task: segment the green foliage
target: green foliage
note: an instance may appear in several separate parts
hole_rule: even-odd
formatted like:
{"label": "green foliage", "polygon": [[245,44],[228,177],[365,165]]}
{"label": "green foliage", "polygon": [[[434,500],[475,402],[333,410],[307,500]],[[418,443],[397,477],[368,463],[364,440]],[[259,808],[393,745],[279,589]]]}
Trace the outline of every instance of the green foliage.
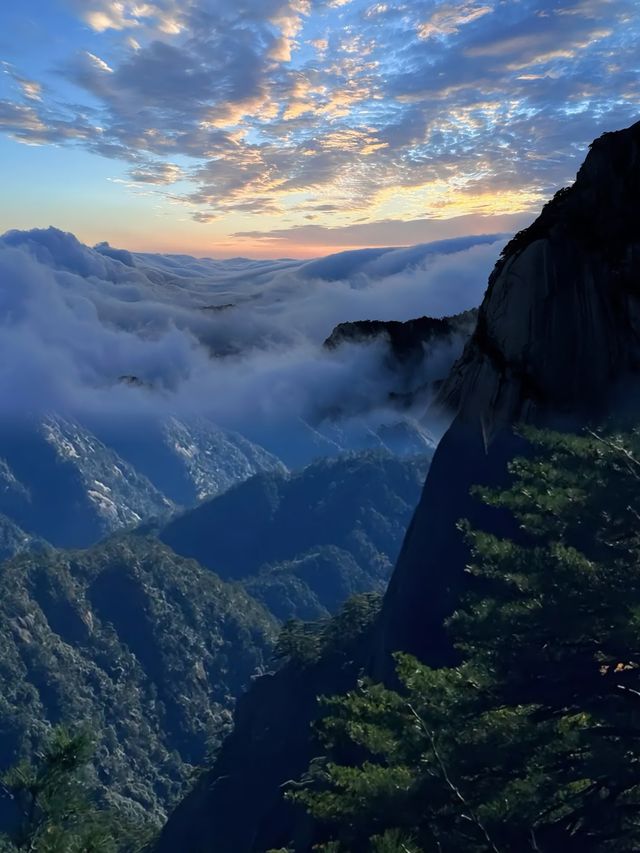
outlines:
{"label": "green foliage", "polygon": [[135,853],[142,850],[150,836],[149,830],[144,827],[130,826],[122,816],[98,808],[92,797],[86,770],[95,746],[88,732],[72,734],[62,727],[53,731],[47,746],[37,755],[35,762],[22,762],[5,773],[1,780],[5,795],[10,797],[17,810],[16,828],[0,837],[0,850],[7,852],[24,850],[33,853]]}
{"label": "green foliage", "polygon": [[527,430],[532,456],[512,462],[513,485],[503,493],[484,492],[485,501],[510,511],[521,526],[517,542],[464,526],[473,555],[469,593],[449,622],[450,633],[463,658],[457,668],[434,670],[409,657],[397,656],[400,693],[364,681],[350,694],[329,700],[321,730],[330,758],[321,781],[291,793],[322,824],[324,836],[345,851],[411,850],[492,853],[622,851],[640,849],[640,448],[639,434],[574,436]]}
{"label": "green foliage", "polygon": [[274,652],[274,659],[303,667],[309,666],[327,657],[346,653],[360,639],[371,626],[380,609],[382,597],[376,593],[366,593],[354,596],[347,601],[339,613],[331,619],[306,622],[299,620],[289,620],[283,627],[279,635]]}
{"label": "green foliage", "polygon": [[0,565],[0,767],[12,764],[16,756],[33,759],[51,728],[61,721],[73,729],[87,724],[95,735],[96,747],[88,772],[110,805],[133,816],[148,816],[160,825],[168,810],[191,786],[194,767],[203,764],[230,727],[233,700],[249,682],[254,672],[264,665],[275,637],[275,622],[240,587],[222,582],[214,574],[151,540],[128,536],[112,539],[85,551],[44,553],[20,557]]}
{"label": "green foliage", "polygon": [[322,623],[306,623],[297,619],[287,621],[279,633],[274,652],[274,659],[282,661],[287,661],[298,665],[305,666],[318,660],[321,650]]}
{"label": "green foliage", "polygon": [[399,831],[395,830],[388,830],[383,835],[375,836],[371,839],[371,853],[420,853],[419,848],[414,844],[413,839]]}
{"label": "green foliage", "polygon": [[322,636],[323,654],[334,654],[348,648],[368,631],[378,614],[382,603],[382,595],[372,592],[353,596],[346,602],[339,613],[328,622]]}

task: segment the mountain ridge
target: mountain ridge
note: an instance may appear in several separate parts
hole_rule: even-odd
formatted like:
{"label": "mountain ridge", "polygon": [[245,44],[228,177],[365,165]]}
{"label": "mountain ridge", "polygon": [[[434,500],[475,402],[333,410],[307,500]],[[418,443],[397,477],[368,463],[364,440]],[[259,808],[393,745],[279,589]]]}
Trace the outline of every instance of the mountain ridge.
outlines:
{"label": "mountain ridge", "polygon": [[55,724],[90,727],[97,743],[92,773],[102,799],[123,812],[159,823],[176,798],[188,789],[194,765],[201,765],[229,727],[233,698],[267,662],[277,627],[264,608],[237,586],[223,583],[214,573],[178,556],[157,542],[121,536],[84,551],[49,551],[19,556],[0,565],[0,766],[6,768],[22,758],[33,756]]}
{"label": "mountain ridge", "polygon": [[317,461],[298,473],[263,473],[172,519],[158,530],[160,540],[186,558],[194,558],[228,581],[241,583],[279,618],[320,618],[334,613],[350,594],[383,591],[398,553],[428,466],[428,456],[397,458],[386,452],[372,451]]}

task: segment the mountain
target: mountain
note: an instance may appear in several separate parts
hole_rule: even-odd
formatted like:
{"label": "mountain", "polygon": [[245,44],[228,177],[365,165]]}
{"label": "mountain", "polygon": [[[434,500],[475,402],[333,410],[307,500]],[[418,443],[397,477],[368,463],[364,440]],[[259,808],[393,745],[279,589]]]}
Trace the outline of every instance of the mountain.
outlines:
{"label": "mountain", "polygon": [[[352,594],[384,589],[420,490],[429,458],[399,459],[385,452],[372,452],[322,460],[294,475],[279,464],[160,526],[160,533],[174,551],[150,534],[157,521],[127,534],[117,533],[82,551],[60,551],[24,532],[8,517],[0,515],[0,556],[20,555],[0,565],[0,768],[34,754],[53,724],[89,725],[97,741],[94,773],[102,798],[128,813],[144,814],[157,822],[192,783],[194,772],[218,746],[229,729],[235,700],[269,664],[278,621],[294,617],[327,620]],[[30,436],[36,449],[57,452],[55,465],[68,466],[77,495],[96,478],[108,484],[109,466],[127,471],[121,457],[73,422],[49,419]],[[4,503],[42,508],[53,493],[41,469],[42,485],[8,442],[4,445],[19,477],[6,461],[0,470]],[[176,437],[188,451],[187,438],[174,423]],[[114,501],[127,496],[110,487]]]}
{"label": "mountain", "polygon": [[472,334],[477,318],[477,311],[471,310],[454,316],[441,318],[423,317],[403,322],[395,321],[366,320],[342,323],[335,327],[331,334],[324,342],[324,346],[331,350],[346,343],[366,342],[380,338],[387,340],[394,359],[400,362],[423,358],[426,347],[449,340],[456,334],[466,338]]}
{"label": "mountain", "polygon": [[0,562],[19,553],[36,549],[45,542],[24,531],[9,517],[2,513],[4,509],[9,509],[29,500],[29,493],[26,487],[18,481],[5,460],[0,459]]}
{"label": "mountain", "polygon": [[188,788],[195,767],[201,765],[229,727],[234,699],[263,666],[273,639],[275,626],[268,614],[236,585],[225,584],[214,573],[176,555],[156,541],[126,536],[84,551],[42,553],[15,558],[0,565],[0,764],[4,769],[38,749],[51,725],[88,726],[96,739],[95,775],[105,799],[117,807],[160,822],[169,806]]}
{"label": "mountain", "polygon": [[382,343],[386,349],[384,367],[393,374],[395,380],[388,392],[388,402],[400,408],[409,408],[430,402],[434,391],[446,377],[451,364],[450,356],[458,355],[474,330],[478,311],[471,310],[450,317],[436,318],[426,316],[404,322],[394,321],[366,320],[338,324],[323,344],[330,352],[350,344],[363,344]]}
{"label": "mountain", "polygon": [[316,618],[333,613],[353,593],[384,590],[418,497],[428,462],[427,457],[398,458],[384,452],[370,452],[320,460],[295,474],[262,473],[168,522],[159,532],[160,539],[181,555],[195,559],[218,572],[223,579],[240,581],[280,619],[295,617]]}
{"label": "mountain", "polygon": [[[178,418],[174,416],[111,420],[89,419],[84,423],[54,414],[39,418],[23,418],[0,425],[0,512],[30,536],[43,539],[58,547],[87,547],[111,533],[174,514],[179,508],[190,508],[262,473],[285,479],[288,469],[277,456],[237,432],[221,428],[204,417]],[[345,456],[353,448],[368,448],[408,458],[433,455],[434,440],[425,428],[409,417],[391,417],[389,424],[372,427],[364,420],[330,421],[315,428],[305,423],[293,424],[283,439],[282,454],[304,467],[310,460]]]}
{"label": "mountain", "polygon": [[[519,421],[558,427],[577,427],[615,411],[636,410],[640,339],[640,123],[622,131],[605,135],[594,143],[573,185],[557,194],[534,223],[507,245],[491,276],[473,336],[440,391],[432,416],[447,419],[451,424],[438,448],[383,603],[381,616],[361,649],[353,649],[346,668],[320,662],[302,672],[291,663],[270,680],[259,680],[240,705],[233,736],[224,745],[217,763],[168,821],[157,849],[161,853],[182,849],[241,853],[283,847],[296,837],[296,849],[310,849],[307,817],[283,801],[281,785],[302,775],[317,750],[309,727],[319,711],[311,696],[342,691],[353,684],[362,670],[376,677],[392,677],[391,652],[404,649],[435,665],[450,661],[453,655],[442,624],[455,606],[463,586],[468,555],[456,522],[464,516],[483,529],[504,533],[508,523],[499,511],[485,508],[468,494],[472,484],[498,485],[506,480],[506,462],[524,446],[514,428]],[[291,697],[301,702],[298,716],[290,713]]]}
{"label": "mountain", "polygon": [[29,552],[39,550],[47,547],[46,543],[37,537],[28,534],[16,525],[12,520],[1,514],[0,515],[0,562],[21,553]]}
{"label": "mountain", "polygon": [[124,420],[116,424],[110,420],[87,424],[56,414],[38,418],[26,418],[5,422],[0,428],[0,511],[30,535],[43,538],[59,547],[86,547],[115,531],[136,526],[149,519],[166,516],[181,506],[192,506],[207,497],[218,494],[261,471],[285,472],[286,468],[276,457],[234,432],[222,429],[203,418],[180,420],[174,417]]}
{"label": "mountain", "polygon": [[137,525],[144,519],[166,514],[174,505],[153,486],[151,482],[76,421],[51,415],[44,418],[4,422],[0,428],[0,482],[5,486],[0,493],[0,510],[28,533],[44,538],[55,545],[80,547],[92,544],[106,534],[120,528]]}
{"label": "mountain", "polygon": [[331,406],[319,407],[308,420],[299,418],[271,427],[258,423],[246,427],[246,434],[280,459],[292,470],[299,470],[321,459],[336,457],[368,450],[378,450],[402,456],[427,455],[431,457],[435,449],[435,438],[413,413],[405,411],[405,404],[393,401],[385,391],[371,409],[371,401],[362,401],[357,405],[344,405],[332,402]]}
{"label": "mountain", "polygon": [[249,692],[239,699],[234,716],[234,726],[224,743],[213,766],[198,782],[169,819],[154,850],[160,853],[173,853],[184,850],[190,853],[228,853],[292,849],[289,843],[296,836],[295,851],[312,850],[313,828],[308,818],[283,797],[283,786],[300,778],[321,748],[312,743],[311,722],[318,717],[322,707],[317,698],[345,692],[352,688],[362,671],[361,661],[369,654],[370,635],[366,630],[360,635],[350,636],[339,619],[334,629],[338,639],[318,659],[302,667],[295,661],[254,681]]}
{"label": "mountain", "polygon": [[232,486],[264,471],[286,472],[286,466],[275,456],[235,431],[223,429],[204,417],[179,418],[174,416],[134,420],[124,419],[117,422],[95,423],[94,430],[112,448],[152,482],[162,493],[179,506],[190,507],[201,501],[222,493]]}
{"label": "mountain", "polygon": [[[322,346],[339,320],[375,317],[403,319],[416,313],[466,307],[478,301],[474,283],[491,258],[495,236],[470,237],[407,248],[351,251],[311,262],[195,259],[180,255],[141,255],[100,244],[93,249],[55,227],[0,234],[0,295],[5,323],[0,345],[4,369],[0,391],[0,511],[26,532],[65,547],[88,546],[113,531],[201,502],[262,471],[299,469],[319,458],[375,448],[406,455],[433,451],[434,441],[419,420],[433,389],[461,352],[466,334],[449,334],[455,322],[424,319],[407,325],[417,334],[414,359],[400,358],[402,348],[386,346],[404,324],[389,324],[371,340],[361,330],[349,345],[345,329],[329,336],[338,346]],[[3,465],[15,482],[9,488]]]}
{"label": "mountain", "polygon": [[[375,553],[372,562],[372,568],[360,565],[349,550],[332,546],[317,546],[294,558],[265,565],[254,575],[243,581],[243,585],[252,596],[263,604],[281,622],[293,619],[312,621],[323,619],[337,612],[345,601],[357,594],[376,591],[382,592],[386,586],[392,564],[387,553]],[[399,539],[397,546],[398,551],[401,543]]]}
{"label": "mountain", "polygon": [[[502,530],[503,518],[468,495],[473,483],[502,484],[507,461],[523,446],[512,426],[519,422],[559,428],[581,427],[615,412],[637,412],[640,342],[640,122],[625,130],[606,134],[594,142],[572,186],[560,191],[544,208],[539,218],[506,246],[490,278],[474,334],[441,390],[435,406],[454,414],[453,423],[438,447],[417,512],[411,525],[384,604],[380,630],[379,667],[384,673],[390,652],[401,647],[435,663],[448,656],[448,642],[442,631],[442,620],[455,606],[468,556],[455,522],[464,516],[481,528]],[[428,612],[415,612],[415,601],[428,602]]]}

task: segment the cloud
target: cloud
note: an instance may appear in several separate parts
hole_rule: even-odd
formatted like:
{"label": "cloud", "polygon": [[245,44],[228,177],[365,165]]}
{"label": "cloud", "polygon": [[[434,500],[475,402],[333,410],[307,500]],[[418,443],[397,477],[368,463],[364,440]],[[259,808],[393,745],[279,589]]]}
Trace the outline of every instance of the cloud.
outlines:
{"label": "cloud", "polygon": [[[468,215],[439,220],[429,219],[418,219],[408,222],[400,220],[386,220],[357,224],[346,227],[328,227],[316,224],[311,224],[267,231],[238,232],[232,236],[253,240],[266,247],[276,245],[284,252],[303,246],[312,247],[355,247],[365,243],[370,246],[381,247],[391,244],[404,246],[426,241],[453,239],[462,233],[470,235],[483,235],[487,233],[500,233],[515,232],[526,226],[533,218],[528,214],[508,214],[495,216]],[[339,209],[334,205],[319,205],[321,212],[331,212]],[[311,210],[319,209],[311,206]]]}
{"label": "cloud", "polygon": [[39,101],[42,99],[43,91],[42,85],[36,81],[25,77],[19,74],[11,64],[5,61],[0,61],[0,68],[7,76],[11,78],[24,98],[28,101]]}
{"label": "cloud", "polygon": [[446,3],[433,10],[428,19],[419,25],[418,30],[419,37],[425,40],[437,36],[449,36],[458,33],[461,27],[474,21],[494,11],[494,6],[472,2],[464,2],[457,4],[450,4]]}
{"label": "cloud", "polygon": [[[598,133],[628,124],[636,118],[639,88],[635,47],[638,23],[633,0],[486,0],[419,0],[415,2],[356,0],[347,3],[322,0],[66,0],[92,31],[91,49],[73,52],[46,81],[16,70],[16,91],[0,103],[0,129],[24,143],[74,145],[133,164],[133,174],[159,176],[158,187],[169,183],[177,163],[186,188],[170,198],[201,222],[219,221],[229,215],[270,217],[272,229],[285,228],[287,216],[296,226],[315,213],[320,227],[353,227],[360,221],[404,220],[486,213],[502,200],[501,212],[532,211],[547,194],[572,178],[588,142]],[[65,99],[55,88],[61,78],[83,91],[83,105]],[[337,210],[319,210],[329,201]]]}
{"label": "cloud", "polygon": [[180,32],[179,17],[175,2],[158,2],[148,3],[135,0],[72,0],[72,4],[82,18],[94,31],[101,33],[111,30],[120,31],[145,26],[155,28],[170,35]]}
{"label": "cloud", "polygon": [[151,163],[135,168],[130,169],[128,174],[133,182],[142,183],[161,185],[172,184],[181,179],[184,175],[183,170],[176,164],[166,162],[162,163]]}
{"label": "cloud", "polygon": [[[350,252],[306,264],[298,261],[217,261],[180,256],[136,255],[101,244],[93,250],[81,245],[73,236],[53,230],[9,233],[0,238],[0,404],[5,415],[50,411],[77,417],[103,418],[150,414],[206,415],[218,423],[246,432],[257,425],[291,423],[337,407],[384,407],[394,380],[381,343],[326,352],[320,345],[337,323],[357,319],[408,319],[426,314],[441,315],[472,307],[480,302],[488,273],[504,240],[493,237],[471,238],[403,249]],[[427,363],[442,373],[460,351],[460,341]],[[120,381],[124,376],[136,376],[136,384]]]}
{"label": "cloud", "polygon": [[98,130],[89,123],[85,117],[79,115],[63,117],[59,116],[55,118],[38,104],[32,103],[17,103],[0,99],[0,132],[7,133],[20,142],[30,145],[61,144],[74,144],[85,143],[91,145],[98,141],[100,135]]}
{"label": "cloud", "polygon": [[90,63],[100,72],[106,72],[112,74],[114,73],[113,69],[101,58],[87,51],[86,56]]}

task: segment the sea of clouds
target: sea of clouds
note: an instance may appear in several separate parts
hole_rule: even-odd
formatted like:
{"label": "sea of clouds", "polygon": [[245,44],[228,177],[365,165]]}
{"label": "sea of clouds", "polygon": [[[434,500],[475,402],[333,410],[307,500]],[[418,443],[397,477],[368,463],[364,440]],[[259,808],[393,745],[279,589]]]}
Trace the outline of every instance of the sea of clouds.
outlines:
{"label": "sea of clouds", "polygon": [[[91,249],[70,235],[53,229],[13,232],[0,236],[0,405],[4,417],[53,412],[76,417],[120,417],[150,414],[204,415],[222,426],[248,431],[249,426],[313,418],[315,413],[353,403],[354,408],[383,409],[392,381],[383,343],[344,346],[332,352],[321,345],[338,323],[360,319],[405,320],[426,315],[438,317],[463,311],[481,303],[488,275],[506,238],[493,236],[463,238],[409,248],[350,251],[311,262],[196,259],[188,256],[131,254],[102,244]],[[431,354],[428,363],[435,374],[443,375],[462,347],[462,340]]]}

